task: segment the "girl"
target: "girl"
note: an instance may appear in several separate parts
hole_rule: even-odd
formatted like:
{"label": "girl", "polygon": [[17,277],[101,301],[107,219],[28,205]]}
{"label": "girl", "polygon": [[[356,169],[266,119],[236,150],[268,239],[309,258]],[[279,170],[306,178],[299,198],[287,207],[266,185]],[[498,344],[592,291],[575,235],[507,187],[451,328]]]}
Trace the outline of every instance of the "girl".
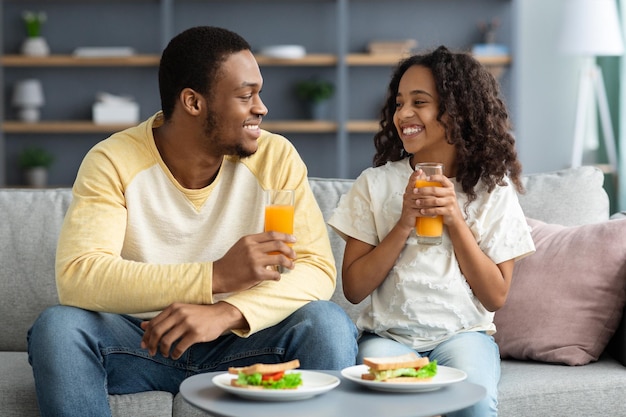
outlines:
{"label": "girl", "polygon": [[[443,365],[465,370],[469,381],[482,385],[487,389],[486,399],[455,416],[497,416],[497,386],[500,374],[499,350],[492,336],[495,331],[492,314],[504,304],[509,290],[515,260],[534,252],[534,245],[517,196],[522,191],[521,170],[510,129],[510,122],[495,79],[481,64],[467,54],[451,52],[442,46],[431,53],[413,56],[400,62],[391,79],[378,133],[374,137],[375,146],[374,167],[364,170],[340,203],[328,223],[347,241],[342,268],[344,293],[349,302],[358,303],[370,295],[371,302],[357,322],[360,331],[358,363],[365,357],[400,355],[412,350]],[[444,232],[442,245],[418,245],[414,229],[417,216],[443,216]],[[416,180],[415,163],[442,162],[445,175],[431,175],[428,180],[441,183],[441,187],[414,188]]]}

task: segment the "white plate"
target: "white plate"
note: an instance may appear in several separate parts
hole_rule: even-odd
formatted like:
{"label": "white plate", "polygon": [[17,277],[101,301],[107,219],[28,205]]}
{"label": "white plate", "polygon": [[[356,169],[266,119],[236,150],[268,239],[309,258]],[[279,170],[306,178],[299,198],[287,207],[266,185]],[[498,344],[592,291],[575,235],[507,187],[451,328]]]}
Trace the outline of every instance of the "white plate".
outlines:
{"label": "white plate", "polygon": [[429,381],[408,383],[399,383],[365,380],[361,379],[361,375],[368,372],[369,367],[365,365],[358,365],[346,368],[341,371],[342,376],[352,381],[365,386],[371,389],[382,391],[395,392],[411,392],[430,391],[435,390],[447,385],[462,381],[467,378],[467,374],[463,371],[455,368],[437,365],[437,375]]}
{"label": "white plate", "polygon": [[303,384],[299,387],[295,389],[282,390],[264,389],[252,389],[236,387],[231,385],[231,380],[238,376],[226,373],[213,377],[212,382],[219,388],[230,393],[249,399],[269,401],[290,401],[306,399],[319,395],[331,390],[340,384],[340,379],[332,375],[318,372],[302,370],[295,370],[291,372],[297,372],[301,373]]}

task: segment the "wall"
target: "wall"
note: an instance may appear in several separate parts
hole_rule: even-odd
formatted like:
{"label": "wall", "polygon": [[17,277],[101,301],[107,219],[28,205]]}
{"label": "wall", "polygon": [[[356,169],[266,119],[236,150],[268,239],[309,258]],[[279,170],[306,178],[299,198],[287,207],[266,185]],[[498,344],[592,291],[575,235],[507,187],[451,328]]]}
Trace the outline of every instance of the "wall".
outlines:
{"label": "wall", "polygon": [[575,113],[580,59],[559,54],[558,47],[560,20],[566,0],[520,0],[515,3],[515,55],[514,64],[516,77],[513,82],[516,114],[515,129],[519,153],[525,173],[531,173],[558,170],[569,166],[572,152]]}
{"label": "wall", "polygon": [[[579,78],[584,59],[559,53],[558,45],[563,11],[567,0],[517,0],[514,4],[515,27],[514,34],[515,55],[514,66],[515,76],[512,87],[516,120],[515,129],[519,155],[525,174],[558,170],[571,166]],[[607,92],[616,138],[619,138],[619,121],[624,121],[623,110],[619,112],[618,82],[615,68],[611,69],[611,65],[605,65],[602,70],[607,87]],[[626,209],[626,186],[611,174],[606,174],[604,187],[609,195],[611,212]],[[602,142],[597,155],[585,155],[582,164],[603,163],[607,161]],[[615,62],[620,60],[612,57],[598,60]]]}

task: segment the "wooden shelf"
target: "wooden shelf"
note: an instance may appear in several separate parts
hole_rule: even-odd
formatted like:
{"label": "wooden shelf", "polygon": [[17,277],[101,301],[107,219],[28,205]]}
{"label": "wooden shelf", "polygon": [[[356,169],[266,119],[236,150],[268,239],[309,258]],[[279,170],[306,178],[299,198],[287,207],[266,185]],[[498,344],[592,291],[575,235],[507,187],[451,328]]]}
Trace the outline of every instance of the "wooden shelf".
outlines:
{"label": "wooden shelf", "polygon": [[0,64],[7,67],[85,67],[108,66],[158,66],[160,57],[156,55],[136,55],[124,57],[78,57],[71,55],[53,55],[42,57],[29,57],[21,55],[5,55],[0,58]]}
{"label": "wooden shelf", "polygon": [[353,133],[376,133],[379,129],[379,121],[375,120],[353,120],[347,122],[346,127],[348,132]]}
{"label": "wooden shelf", "polygon": [[[41,134],[82,133],[86,134],[93,133],[112,133],[133,126],[128,124],[96,124],[90,121],[45,121],[34,123],[28,123],[17,121],[5,121],[2,125],[2,129],[5,133],[34,134]],[[337,123],[333,121],[318,121],[295,120],[291,121],[264,121],[261,128],[274,132],[321,133],[333,133],[337,131]]]}
{"label": "wooden shelf", "polygon": [[512,60],[510,56],[473,56],[480,62],[486,66],[503,66],[510,65]]}
{"label": "wooden shelf", "polygon": [[336,132],[338,127],[336,122],[332,121],[319,121],[297,120],[291,121],[262,121],[261,128],[272,132],[281,133],[332,133]]}
{"label": "wooden shelf", "polygon": [[[78,57],[71,55],[53,55],[42,57],[29,57],[21,55],[5,55],[0,58],[0,64],[7,67],[59,67],[63,66],[72,67],[120,66],[158,66],[161,57],[157,55],[136,55],[124,57]],[[311,54],[302,58],[296,59],[280,59],[260,55],[255,56],[260,66],[333,66],[337,64],[338,60],[336,56],[331,54]]]}
{"label": "wooden shelf", "polygon": [[261,66],[333,66],[337,64],[338,60],[337,56],[330,54],[309,54],[301,58],[293,59],[281,59],[269,57],[262,55],[254,55],[260,67]]}
{"label": "wooden shelf", "polygon": [[[34,123],[28,123],[16,121],[5,121],[2,125],[2,131],[6,133],[19,134],[72,134],[111,133],[119,131],[132,126],[128,124],[96,124],[90,121],[45,121]],[[280,121],[263,121],[262,128],[272,132],[289,133],[335,133],[338,129],[338,124],[334,121],[285,120]],[[355,120],[347,122],[346,127],[349,132],[356,133],[374,133],[379,129],[378,121],[372,120]]]}
{"label": "wooden shelf", "polygon": [[[158,66],[160,58],[158,55],[136,55],[125,57],[78,57],[71,55],[52,55],[45,57],[29,57],[21,55],[5,55],[0,58],[0,64],[7,67],[53,67],[57,66],[78,67],[111,66]],[[302,58],[294,59],[281,59],[269,57],[262,55],[255,55],[260,66],[333,66],[339,63],[338,57],[332,54],[309,54]],[[394,54],[380,54],[354,53],[346,55],[346,64],[350,66],[392,66],[405,56]],[[487,66],[502,66],[509,65],[511,61],[510,56],[476,56],[477,60]]]}
{"label": "wooden shelf", "polygon": [[400,59],[406,57],[406,55],[392,54],[380,54],[358,53],[354,53],[346,55],[346,63],[351,66],[392,66],[398,63]]}
{"label": "wooden shelf", "polygon": [[45,121],[34,123],[30,123],[15,121],[5,121],[2,125],[2,130],[6,133],[54,134],[69,133],[112,133],[133,126],[126,124],[96,124],[90,121]]}
{"label": "wooden shelf", "polygon": [[[346,63],[351,66],[392,66],[398,63],[402,59],[407,57],[407,55],[393,54],[374,54],[363,53],[359,54],[349,54],[346,58]],[[511,56],[475,56],[476,59],[484,65],[489,66],[503,66],[511,64]]]}

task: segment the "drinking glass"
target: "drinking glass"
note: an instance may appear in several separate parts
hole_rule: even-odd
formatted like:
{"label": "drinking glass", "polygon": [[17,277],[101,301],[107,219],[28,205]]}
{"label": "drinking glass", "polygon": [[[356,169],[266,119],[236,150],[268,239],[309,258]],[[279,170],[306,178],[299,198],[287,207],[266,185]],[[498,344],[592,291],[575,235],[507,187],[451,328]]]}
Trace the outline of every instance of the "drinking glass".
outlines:
{"label": "drinking glass", "polygon": [[[265,231],[274,231],[289,234],[293,234],[294,215],[295,209],[294,205],[295,199],[295,194],[294,190],[283,189],[279,190],[265,190]],[[282,273],[289,270],[278,266],[277,270]],[[281,252],[270,252],[270,254],[278,254]],[[289,247],[293,244],[288,243]]]}
{"label": "drinking glass", "polygon": [[[415,225],[418,243],[430,245],[438,245],[442,243],[443,223],[443,217],[439,215],[431,217],[417,217]],[[415,171],[422,169],[422,173],[415,183],[415,188],[428,187],[442,187],[441,183],[434,181],[429,181],[426,177],[437,174],[443,174],[443,163],[425,162],[416,164]]]}

